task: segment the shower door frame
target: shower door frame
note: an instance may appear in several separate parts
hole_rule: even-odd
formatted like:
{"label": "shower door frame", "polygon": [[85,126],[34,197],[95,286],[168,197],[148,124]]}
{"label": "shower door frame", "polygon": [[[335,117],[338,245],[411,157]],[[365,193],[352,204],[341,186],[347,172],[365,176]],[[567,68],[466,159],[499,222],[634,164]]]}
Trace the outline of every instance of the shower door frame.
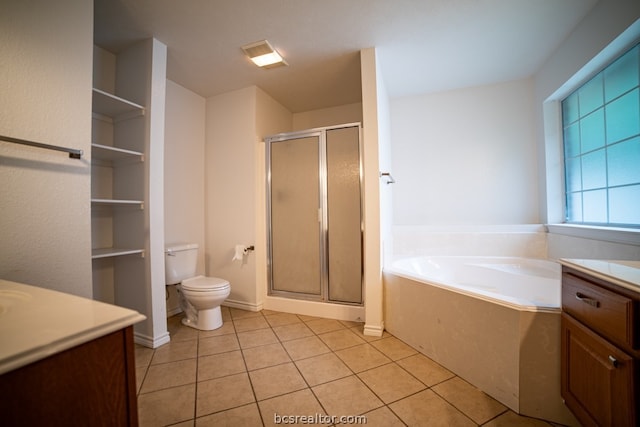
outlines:
{"label": "shower door frame", "polygon": [[[296,299],[356,306],[364,306],[364,221],[363,172],[363,158],[362,127],[360,122],[356,122],[331,126],[314,128],[306,130],[283,133],[270,136],[264,138],[266,149],[266,191],[267,269],[268,295]],[[293,139],[307,138],[318,136],[319,174],[318,178],[319,192],[319,237],[320,267],[321,271],[319,295],[274,289],[272,258],[273,254],[272,228],[271,151],[271,144]],[[328,211],[327,164],[326,154],[327,150],[327,144],[326,131],[357,127],[358,133],[358,167],[359,171],[360,237],[360,302],[349,302],[329,299]]]}

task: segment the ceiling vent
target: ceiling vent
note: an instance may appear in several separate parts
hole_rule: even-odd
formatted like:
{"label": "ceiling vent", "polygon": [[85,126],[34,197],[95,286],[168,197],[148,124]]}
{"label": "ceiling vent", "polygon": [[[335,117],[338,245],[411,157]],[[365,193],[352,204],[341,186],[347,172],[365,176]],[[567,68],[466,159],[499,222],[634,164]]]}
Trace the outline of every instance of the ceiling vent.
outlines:
{"label": "ceiling vent", "polygon": [[267,40],[260,41],[243,46],[242,49],[249,58],[258,66],[262,68],[273,68],[281,66],[288,66],[287,62],[282,57],[271,45]]}

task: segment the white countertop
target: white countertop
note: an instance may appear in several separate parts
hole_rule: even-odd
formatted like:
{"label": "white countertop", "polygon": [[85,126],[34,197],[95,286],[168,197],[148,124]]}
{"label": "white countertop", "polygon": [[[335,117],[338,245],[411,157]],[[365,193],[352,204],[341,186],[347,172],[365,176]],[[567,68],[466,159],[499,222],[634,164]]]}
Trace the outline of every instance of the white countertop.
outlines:
{"label": "white countertop", "polygon": [[563,265],[579,270],[633,291],[640,292],[640,261],[612,260],[578,259],[560,259],[559,262]]}
{"label": "white countertop", "polygon": [[0,279],[0,374],[7,372],[129,326],[146,319],[136,311],[60,292]]}

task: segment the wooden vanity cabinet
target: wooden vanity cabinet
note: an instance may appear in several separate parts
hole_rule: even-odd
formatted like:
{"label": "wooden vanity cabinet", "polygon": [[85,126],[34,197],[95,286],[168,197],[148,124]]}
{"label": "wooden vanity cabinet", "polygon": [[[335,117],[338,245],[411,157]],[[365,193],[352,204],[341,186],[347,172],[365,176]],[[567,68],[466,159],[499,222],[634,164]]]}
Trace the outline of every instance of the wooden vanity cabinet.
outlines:
{"label": "wooden vanity cabinet", "polygon": [[638,414],[638,386],[640,382],[639,318],[640,294],[563,265],[562,282],[561,357],[561,394],[567,406],[584,426],[637,426],[639,421]]}
{"label": "wooden vanity cabinet", "polygon": [[133,334],[132,325],[125,328],[64,351],[4,374],[0,376],[0,425],[15,426],[138,426],[138,421]]}

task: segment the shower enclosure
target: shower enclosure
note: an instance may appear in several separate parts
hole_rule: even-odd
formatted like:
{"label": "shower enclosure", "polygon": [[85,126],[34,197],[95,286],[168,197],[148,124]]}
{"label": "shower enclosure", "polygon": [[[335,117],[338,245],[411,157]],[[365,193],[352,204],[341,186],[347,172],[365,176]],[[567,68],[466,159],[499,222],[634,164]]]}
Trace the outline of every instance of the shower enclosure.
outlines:
{"label": "shower enclosure", "polygon": [[360,137],[360,123],[355,123],[271,136],[265,139],[266,147],[269,294],[293,298],[346,304],[361,305],[363,301],[362,282],[363,273],[362,238],[362,177]]}

